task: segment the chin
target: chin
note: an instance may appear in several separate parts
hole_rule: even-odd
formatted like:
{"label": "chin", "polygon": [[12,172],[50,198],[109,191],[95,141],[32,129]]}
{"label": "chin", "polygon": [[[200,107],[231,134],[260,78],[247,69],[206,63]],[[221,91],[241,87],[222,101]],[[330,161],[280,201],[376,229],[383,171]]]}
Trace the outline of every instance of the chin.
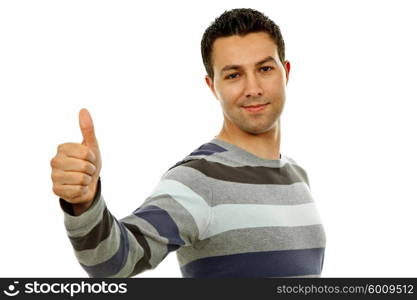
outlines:
{"label": "chin", "polygon": [[273,129],[277,126],[277,122],[276,121],[266,126],[244,126],[240,127],[241,130],[246,132],[250,134],[254,134],[255,135],[265,133]]}
{"label": "chin", "polygon": [[264,127],[260,128],[256,128],[250,127],[252,128],[241,128],[241,130],[249,134],[253,134],[256,135],[264,133],[270,130],[270,128],[266,128]]}

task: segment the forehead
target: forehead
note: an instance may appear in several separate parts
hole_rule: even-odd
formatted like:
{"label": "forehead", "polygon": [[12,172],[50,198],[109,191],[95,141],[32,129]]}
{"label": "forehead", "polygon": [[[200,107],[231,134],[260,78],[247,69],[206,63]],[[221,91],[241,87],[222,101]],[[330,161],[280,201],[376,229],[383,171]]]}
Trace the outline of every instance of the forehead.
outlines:
{"label": "forehead", "polygon": [[268,33],[262,32],[255,33],[250,33],[242,37],[242,36],[235,35],[227,37],[217,38],[213,44],[212,59],[213,67],[215,70],[219,70],[224,66],[229,64],[248,65],[255,63],[268,56],[273,56],[278,62],[277,46]]}

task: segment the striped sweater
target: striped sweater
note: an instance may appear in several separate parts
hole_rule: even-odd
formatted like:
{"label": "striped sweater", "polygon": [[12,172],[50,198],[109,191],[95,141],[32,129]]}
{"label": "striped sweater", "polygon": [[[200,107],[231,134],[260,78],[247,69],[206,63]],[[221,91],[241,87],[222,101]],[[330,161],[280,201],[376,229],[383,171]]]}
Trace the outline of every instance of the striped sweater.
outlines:
{"label": "striped sweater", "polygon": [[324,229],[312,196],[306,171],[291,158],[281,155],[279,160],[263,159],[237,146],[216,138],[204,144],[167,170],[151,193],[135,211],[121,219],[115,218],[108,210],[102,194],[100,178],[94,201],[88,210],[79,216],[74,216],[69,203],[60,197],[60,205],[64,214],[64,225],[78,261],[90,277],[130,277],[156,267],[170,252],[175,251],[183,277],[320,277],[323,265],[326,239]]}

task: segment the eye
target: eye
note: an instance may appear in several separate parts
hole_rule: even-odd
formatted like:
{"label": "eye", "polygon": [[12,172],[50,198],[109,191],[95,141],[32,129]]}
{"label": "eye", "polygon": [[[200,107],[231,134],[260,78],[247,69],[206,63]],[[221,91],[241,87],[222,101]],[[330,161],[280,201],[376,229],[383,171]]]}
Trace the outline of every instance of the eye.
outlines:
{"label": "eye", "polygon": [[233,76],[237,76],[240,74],[236,73],[232,73],[234,74],[230,74],[225,77],[225,79],[232,79],[237,78]]}
{"label": "eye", "polygon": [[261,67],[260,69],[266,72],[271,70],[274,68],[270,66],[263,66],[265,67]]}

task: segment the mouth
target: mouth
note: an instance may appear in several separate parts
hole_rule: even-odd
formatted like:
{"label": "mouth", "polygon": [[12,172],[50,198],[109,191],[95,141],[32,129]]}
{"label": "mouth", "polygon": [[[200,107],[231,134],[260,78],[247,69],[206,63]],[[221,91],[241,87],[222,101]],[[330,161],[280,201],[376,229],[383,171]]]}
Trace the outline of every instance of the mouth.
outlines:
{"label": "mouth", "polygon": [[249,112],[258,112],[263,110],[269,103],[264,103],[266,104],[255,105],[243,106],[244,109]]}

